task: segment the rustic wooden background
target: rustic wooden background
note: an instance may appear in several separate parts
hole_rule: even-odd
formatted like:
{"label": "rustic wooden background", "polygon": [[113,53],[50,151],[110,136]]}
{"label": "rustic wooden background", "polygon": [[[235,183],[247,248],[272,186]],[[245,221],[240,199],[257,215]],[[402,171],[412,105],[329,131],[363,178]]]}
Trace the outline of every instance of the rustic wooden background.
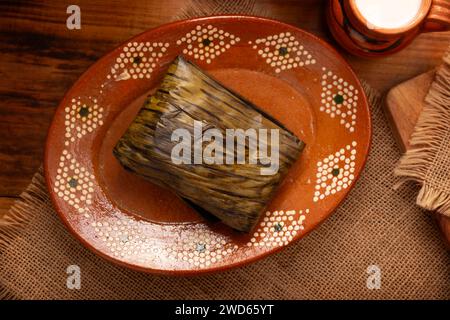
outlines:
{"label": "rustic wooden background", "polygon": [[[141,1],[109,0],[84,1],[42,0],[29,1],[21,0],[1,0],[0,8],[0,217],[4,214],[28,183],[42,162],[46,133],[55,108],[65,93],[81,74],[100,57],[129,38],[145,30],[176,19],[188,10],[192,3],[201,0],[145,0]],[[359,76],[382,92],[405,80],[436,66],[450,42],[450,33],[426,33],[418,37],[412,45],[400,53],[382,59],[372,60],[353,57],[343,53]],[[257,11],[307,30],[333,43],[327,29],[324,16],[325,0],[258,0]],[[67,30],[66,25],[66,7],[75,3],[81,7],[81,30]]]}

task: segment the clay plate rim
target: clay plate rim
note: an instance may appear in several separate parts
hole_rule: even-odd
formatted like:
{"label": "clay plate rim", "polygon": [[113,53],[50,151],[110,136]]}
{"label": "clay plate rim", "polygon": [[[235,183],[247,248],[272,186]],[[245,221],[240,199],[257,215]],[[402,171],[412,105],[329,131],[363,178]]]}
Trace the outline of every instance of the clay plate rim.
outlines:
{"label": "clay plate rim", "polygon": [[[211,267],[207,269],[175,270],[165,270],[149,268],[127,263],[114,258],[95,248],[77,233],[69,223],[64,213],[59,208],[57,204],[56,193],[49,191],[51,200],[55,210],[66,227],[84,246],[97,255],[115,264],[137,271],[152,274],[178,276],[191,276],[221,272],[250,264],[277,253],[306,236],[312,231],[319,227],[325,220],[329,218],[342,203],[353,189],[366,165],[372,144],[372,120],[370,114],[370,105],[362,85],[352,68],[336,49],[324,40],[315,35],[295,26],[273,19],[257,16],[238,14],[240,15],[214,15],[197,18],[181,20],[161,25],[151,29],[146,30],[131,38],[119,44],[89,66],[64,95],[61,101],[67,99],[68,94],[76,83],[85,80],[86,75],[94,69],[99,61],[103,61],[113,57],[114,52],[129,42],[133,41],[148,32],[154,32],[164,28],[174,28],[189,22],[196,22],[200,23],[213,18],[219,20],[236,20],[243,19],[272,24],[281,27],[293,28],[296,32],[305,34],[332,52],[335,56],[348,70],[353,77],[355,83],[361,90],[361,94],[364,104],[368,109],[367,128],[368,143],[364,154],[361,158],[362,161],[361,170],[355,173],[355,180],[350,184],[345,196],[337,202],[334,209],[330,210],[327,215],[313,227],[305,231],[301,237],[294,238],[291,242],[286,245],[274,248],[270,251],[266,251],[256,256],[252,256],[245,260],[228,264],[225,266]],[[49,150],[50,146],[49,139],[56,122],[52,120],[47,133],[44,156],[44,174],[47,187],[51,188],[49,168]],[[61,107],[60,103],[55,110]]]}

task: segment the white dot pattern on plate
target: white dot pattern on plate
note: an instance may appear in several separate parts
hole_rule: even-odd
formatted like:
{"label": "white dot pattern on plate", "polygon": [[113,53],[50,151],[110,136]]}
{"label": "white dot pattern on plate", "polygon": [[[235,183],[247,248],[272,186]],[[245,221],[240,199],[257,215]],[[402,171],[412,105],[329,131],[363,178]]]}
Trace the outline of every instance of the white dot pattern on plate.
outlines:
{"label": "white dot pattern on plate", "polygon": [[96,235],[106,246],[112,255],[117,258],[136,260],[141,263],[149,262],[147,259],[154,260],[155,253],[159,254],[159,252],[155,252],[155,248],[159,248],[146,237],[141,224],[133,218],[127,218],[127,219],[107,221],[102,221],[92,222],[91,225],[94,229]]}
{"label": "white dot pattern on plate", "polygon": [[209,64],[214,59],[240,41],[240,38],[230,33],[211,25],[202,26],[198,25],[183,37],[177,41],[177,45],[185,44],[185,48],[181,51],[185,54],[190,56],[197,60],[204,61]]}
{"label": "white dot pattern on plate", "polygon": [[358,99],[358,95],[359,91],[352,85],[332,72],[323,68],[324,73],[321,80],[322,91],[320,111],[327,113],[332,118],[339,118],[341,125],[345,126],[350,132],[354,132],[356,123],[356,119]]}
{"label": "white dot pattern on plate", "polygon": [[123,219],[113,219],[92,222],[91,226],[94,230],[96,237],[100,239],[107,248],[111,255],[118,259],[129,261],[135,261],[145,266],[158,260],[172,261],[178,264],[182,263],[200,268],[204,268],[220,261],[225,257],[235,252],[238,247],[229,243],[228,239],[208,230],[180,232],[180,238],[175,240],[172,244],[168,246],[149,238],[147,235],[146,226],[150,226],[144,221],[138,221],[130,217]]}
{"label": "white dot pattern on plate", "polygon": [[222,260],[227,256],[233,254],[238,249],[237,245],[233,245],[229,243],[228,239],[215,233],[206,230],[202,231],[197,231],[188,235],[175,244],[173,247],[167,247],[163,250],[167,251],[168,256],[174,260],[187,263],[190,265],[200,268],[205,268]]}
{"label": "white dot pattern on plate", "polygon": [[315,191],[313,199],[314,202],[321,200],[330,195],[333,195],[340,191],[348,188],[352,183],[355,178],[354,173],[355,175],[356,145],[358,144],[354,141],[351,145],[346,146],[335,153],[330,155],[317,163],[317,167]]}
{"label": "white dot pattern on plate", "polygon": [[162,57],[169,47],[169,43],[159,42],[131,42],[123,47],[122,51],[116,59],[114,64],[111,70],[111,74],[107,76],[108,80],[112,78],[118,81],[121,80],[150,78],[157,65],[158,60]]}
{"label": "white dot pattern on plate", "polygon": [[305,214],[309,214],[309,209],[304,210],[299,210],[298,213],[294,210],[284,211],[272,211],[274,212],[267,211],[263,220],[258,226],[256,231],[246,246],[263,247],[277,247],[286,245],[293,240],[296,235],[302,230],[304,230],[303,222],[306,218]]}
{"label": "white dot pattern on plate", "polygon": [[67,150],[64,150],[61,156],[53,189],[57,196],[65,201],[76,209],[80,213],[84,213],[88,219],[90,215],[86,211],[85,207],[92,204],[93,184],[94,176],[85,168],[78,164],[71,154],[69,154]]}
{"label": "white dot pattern on plate", "polygon": [[66,139],[65,144],[66,146],[89,133],[91,133],[99,126],[103,125],[103,108],[98,105],[96,98],[88,97],[84,98],[78,97],[71,100],[70,106],[65,107],[65,137]]}
{"label": "white dot pattern on plate", "polygon": [[264,59],[267,64],[274,68],[276,73],[280,73],[282,71],[314,64],[317,62],[313,57],[297,39],[289,32],[284,32],[282,33],[268,36],[268,37],[255,40],[255,42],[249,41],[249,43],[258,53]]}

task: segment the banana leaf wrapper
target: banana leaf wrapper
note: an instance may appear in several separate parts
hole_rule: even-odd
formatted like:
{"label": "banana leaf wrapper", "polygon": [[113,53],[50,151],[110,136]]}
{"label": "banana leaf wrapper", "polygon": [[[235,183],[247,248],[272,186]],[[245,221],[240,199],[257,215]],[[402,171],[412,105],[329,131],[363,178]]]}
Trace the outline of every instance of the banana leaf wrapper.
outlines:
{"label": "banana leaf wrapper", "polygon": [[[248,232],[253,228],[292,164],[296,161],[304,147],[304,143],[277,121],[267,114],[239,95],[226,88],[208,75],[195,65],[181,57],[177,57],[169,67],[158,90],[147,100],[130,126],[118,142],[113,151],[114,155],[125,168],[160,186],[170,189],[201,213],[208,213],[217,217],[225,224],[237,230]],[[175,164],[172,160],[172,150],[178,142],[171,141],[174,130],[182,128],[188,130],[194,138],[194,121],[201,121],[204,131],[210,128],[218,129],[226,138],[226,130],[239,128],[245,130],[252,128],[259,132],[259,129],[279,129],[279,168],[275,174],[261,175],[261,169],[269,166],[258,161],[255,165],[248,160],[244,163],[224,164],[187,163]],[[222,154],[225,158],[225,153],[239,150],[239,141],[235,141],[234,150],[223,144]],[[249,159],[249,137],[244,144],[247,159]],[[271,149],[271,140],[269,135],[266,142],[269,154]],[[220,149],[212,154],[220,156]],[[195,141],[191,140],[193,150]]]}

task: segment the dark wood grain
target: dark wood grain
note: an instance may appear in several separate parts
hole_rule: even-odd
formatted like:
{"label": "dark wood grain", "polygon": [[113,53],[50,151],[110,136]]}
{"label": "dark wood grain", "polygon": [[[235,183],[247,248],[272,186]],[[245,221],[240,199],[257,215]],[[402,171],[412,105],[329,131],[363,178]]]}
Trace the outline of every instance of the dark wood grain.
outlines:
{"label": "dark wood grain", "polygon": [[[67,30],[66,25],[66,7],[73,2],[54,0],[28,1],[0,1],[0,146],[0,197],[15,197],[25,188],[42,161],[46,133],[55,108],[65,93],[81,74],[100,57],[125,40],[143,31],[183,16],[199,0],[129,1],[119,0],[75,1],[81,8],[82,30]],[[377,60],[368,60],[345,55],[359,76],[365,79],[375,88],[383,91],[415,75],[428,70],[437,65],[450,40],[450,33],[422,34],[405,50],[395,55]],[[324,17],[325,1],[303,0],[259,0],[254,11],[281,20],[307,30],[334,43],[328,33]]]}

